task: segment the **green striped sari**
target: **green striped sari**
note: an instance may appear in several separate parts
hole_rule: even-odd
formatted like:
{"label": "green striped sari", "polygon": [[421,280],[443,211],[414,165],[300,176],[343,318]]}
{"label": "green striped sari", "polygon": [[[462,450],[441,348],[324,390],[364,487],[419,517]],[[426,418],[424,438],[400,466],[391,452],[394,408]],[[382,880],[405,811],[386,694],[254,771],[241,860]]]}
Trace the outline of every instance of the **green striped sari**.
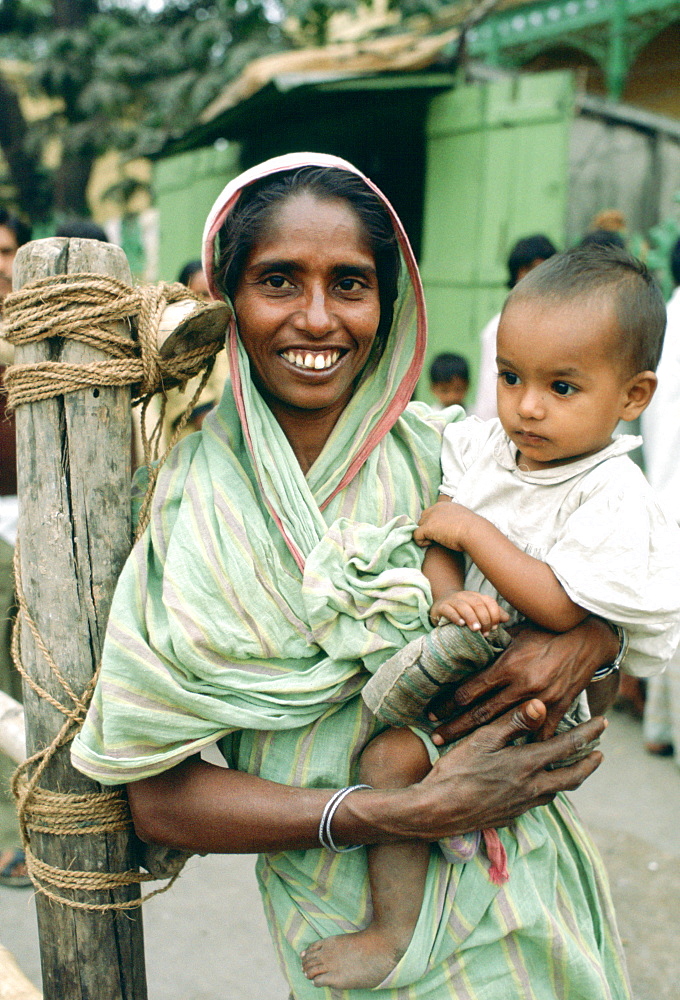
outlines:
{"label": "green striped sari", "polygon": [[[312,469],[305,478],[282,431],[250,381],[249,363],[234,328],[228,335],[233,382],[200,431],[179,443],[159,475],[150,523],[123,570],[113,603],[99,681],[85,725],[73,746],[74,765],[105,785],[132,781],[161,772],[218,740],[229,766],[282,784],[333,789],[356,781],[359,752],[380,728],[358,694],[369,675],[391,654],[428,626],[430,592],[411,533],[423,508],[435,500],[440,480],[439,454],[443,424],[461,411],[436,414],[409,400],[422,364],[425,338],[422,290],[409,246],[395,220],[405,263],[393,326],[384,355],[371,358],[353,396]],[[510,881],[499,888],[488,879],[488,862],[480,853],[464,864],[451,865],[433,844],[423,908],[409,949],[379,990],[342,991],[318,988],[302,976],[299,953],[315,939],[366,926],[370,909],[364,850],[338,856],[322,849],[261,856],[257,870],[273,939],[296,1000],[364,1000],[376,994],[388,1000],[516,1000],[623,1000],[629,993],[602,865],[565,798],[552,805],[529,812],[501,835],[509,859]],[[220,204],[232,204],[242,179],[226,189]],[[214,231],[220,223],[219,212],[208,220]]]}

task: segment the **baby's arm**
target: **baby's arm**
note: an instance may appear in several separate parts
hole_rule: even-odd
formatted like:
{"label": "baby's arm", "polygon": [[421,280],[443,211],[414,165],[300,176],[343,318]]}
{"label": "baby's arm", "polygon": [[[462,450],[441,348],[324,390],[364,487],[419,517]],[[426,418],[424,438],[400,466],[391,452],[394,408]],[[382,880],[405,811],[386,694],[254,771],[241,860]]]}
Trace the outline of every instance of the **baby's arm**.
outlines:
{"label": "baby's arm", "polygon": [[466,552],[484,575],[504,598],[523,615],[542,627],[558,632],[564,632],[574,627],[586,618],[589,612],[572,602],[548,565],[519,549],[489,521],[459,504],[448,501],[448,497],[440,497],[440,501],[424,511],[413,537],[417,544],[433,547],[431,543],[459,552]]}
{"label": "baby's arm", "polygon": [[464,585],[464,561],[461,553],[433,544],[428,546],[422,568],[431,585],[433,602],[430,612],[430,619],[436,624],[443,616],[458,625],[466,625],[472,629],[487,634],[490,629],[503,622],[508,620],[509,616],[492,597],[461,589]]}

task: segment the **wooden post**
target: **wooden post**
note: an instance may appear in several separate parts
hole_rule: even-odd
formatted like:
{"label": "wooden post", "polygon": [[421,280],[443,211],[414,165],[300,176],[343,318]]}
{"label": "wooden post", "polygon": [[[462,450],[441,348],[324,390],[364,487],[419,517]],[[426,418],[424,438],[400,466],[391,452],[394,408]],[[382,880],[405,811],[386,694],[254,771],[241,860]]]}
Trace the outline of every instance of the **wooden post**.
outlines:
{"label": "wooden post", "polygon": [[[21,577],[28,607],[53,658],[77,694],[85,689],[99,660],[114,586],[130,547],[130,453],[131,425],[129,389],[88,388],[55,398],[19,406],[16,413]],[[146,1000],[141,909],[99,912],[76,909],[36,895],[45,1000]],[[89,240],[52,238],[21,247],[15,260],[14,287],[18,290],[31,280],[55,275],[93,271],[131,283],[129,267],[120,247]],[[48,865],[82,871],[123,871],[136,868],[129,833],[89,836],[57,836],[33,832],[31,850]],[[24,684],[28,755],[52,743],[65,718]],[[103,359],[102,351],[76,342],[52,339],[17,347],[16,364],[47,360],[77,363]],[[40,779],[41,787],[80,795],[100,788],[71,767],[68,747],[59,751]],[[28,673],[63,703],[65,695],[46,664],[26,626],[22,629],[21,658]],[[94,903],[124,902],[139,896],[138,885],[109,892],[74,893],[76,898]],[[125,324],[119,324],[118,333],[130,335]]]}

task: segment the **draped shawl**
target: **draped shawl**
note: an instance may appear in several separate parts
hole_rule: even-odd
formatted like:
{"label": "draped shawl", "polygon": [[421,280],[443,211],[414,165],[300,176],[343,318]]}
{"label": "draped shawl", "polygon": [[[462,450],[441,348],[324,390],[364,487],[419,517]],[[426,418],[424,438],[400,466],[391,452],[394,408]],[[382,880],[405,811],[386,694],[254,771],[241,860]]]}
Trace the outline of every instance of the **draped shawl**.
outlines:
{"label": "draped shawl", "polygon": [[[233,380],[201,431],[180,442],[159,474],[150,523],[128,560],[115,593],[97,688],[84,726],[73,747],[74,765],[103,784],[137,780],[168,768],[217,740],[229,766],[291,786],[337,788],[356,781],[360,751],[379,729],[359,693],[371,671],[428,625],[430,593],[411,532],[421,510],[435,499],[440,480],[439,454],[444,423],[461,415],[459,409],[438,414],[410,400],[421,366],[426,339],[422,290],[413,257],[398,220],[389,205],[404,262],[393,324],[383,356],[370,358],[354,394],[313,466],[305,477],[282,431],[250,380],[249,363],[233,325],[227,334]],[[277,852],[259,857],[258,878],[275,947],[295,1000],[509,1000],[629,1000],[625,971],[602,863],[567,802],[559,797],[551,805],[530,811],[501,833],[511,877],[501,888],[488,880],[488,862],[472,848],[466,863],[450,864],[433,844],[421,914],[406,954],[377,990],[338,991],[315,987],[301,972],[300,951],[317,938],[365,927],[371,915],[364,850],[336,855],[324,849]],[[214,235],[244,185],[267,173],[313,163],[359,172],[333,157],[300,154],[267,162],[226,187],[207,221],[205,268],[212,285]]]}
{"label": "draped shawl", "polygon": [[[421,554],[410,535],[421,510],[433,501],[439,478],[441,433],[446,417],[409,402],[421,368],[425,345],[425,316],[421,284],[409,243],[396,215],[387,202],[402,256],[399,290],[387,346],[380,356],[371,356],[352,397],[313,467],[304,475],[281,428],[250,379],[249,361],[232,321],[227,338],[233,376],[217,409],[205,419],[202,431],[181,441],[158,476],[150,523],[123,570],[113,602],[104,649],[101,676],[87,719],[72,751],[75,765],[102,783],[117,783],[156,774],[235,729],[282,730],[313,724],[330,706],[356,696],[369,672],[428,625],[430,589],[420,570]],[[215,295],[212,261],[215,235],[244,186],[269,173],[314,163],[360,172],[337,158],[301,154],[278,158],[246,173],[226,188],[206,222],[206,274]]]}

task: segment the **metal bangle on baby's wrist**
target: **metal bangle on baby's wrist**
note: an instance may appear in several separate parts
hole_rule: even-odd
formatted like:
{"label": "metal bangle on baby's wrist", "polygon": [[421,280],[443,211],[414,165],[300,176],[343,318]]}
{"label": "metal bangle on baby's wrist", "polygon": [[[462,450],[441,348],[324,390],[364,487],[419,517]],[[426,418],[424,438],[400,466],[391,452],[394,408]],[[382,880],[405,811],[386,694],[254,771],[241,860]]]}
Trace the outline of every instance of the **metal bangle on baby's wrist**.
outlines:
{"label": "metal bangle on baby's wrist", "polygon": [[622,627],[614,623],[607,621],[607,623],[617,636],[619,640],[619,649],[616,658],[611,663],[605,664],[596,670],[591,680],[591,683],[603,680],[615,671],[620,670],[628,651],[629,640],[627,631]]}

